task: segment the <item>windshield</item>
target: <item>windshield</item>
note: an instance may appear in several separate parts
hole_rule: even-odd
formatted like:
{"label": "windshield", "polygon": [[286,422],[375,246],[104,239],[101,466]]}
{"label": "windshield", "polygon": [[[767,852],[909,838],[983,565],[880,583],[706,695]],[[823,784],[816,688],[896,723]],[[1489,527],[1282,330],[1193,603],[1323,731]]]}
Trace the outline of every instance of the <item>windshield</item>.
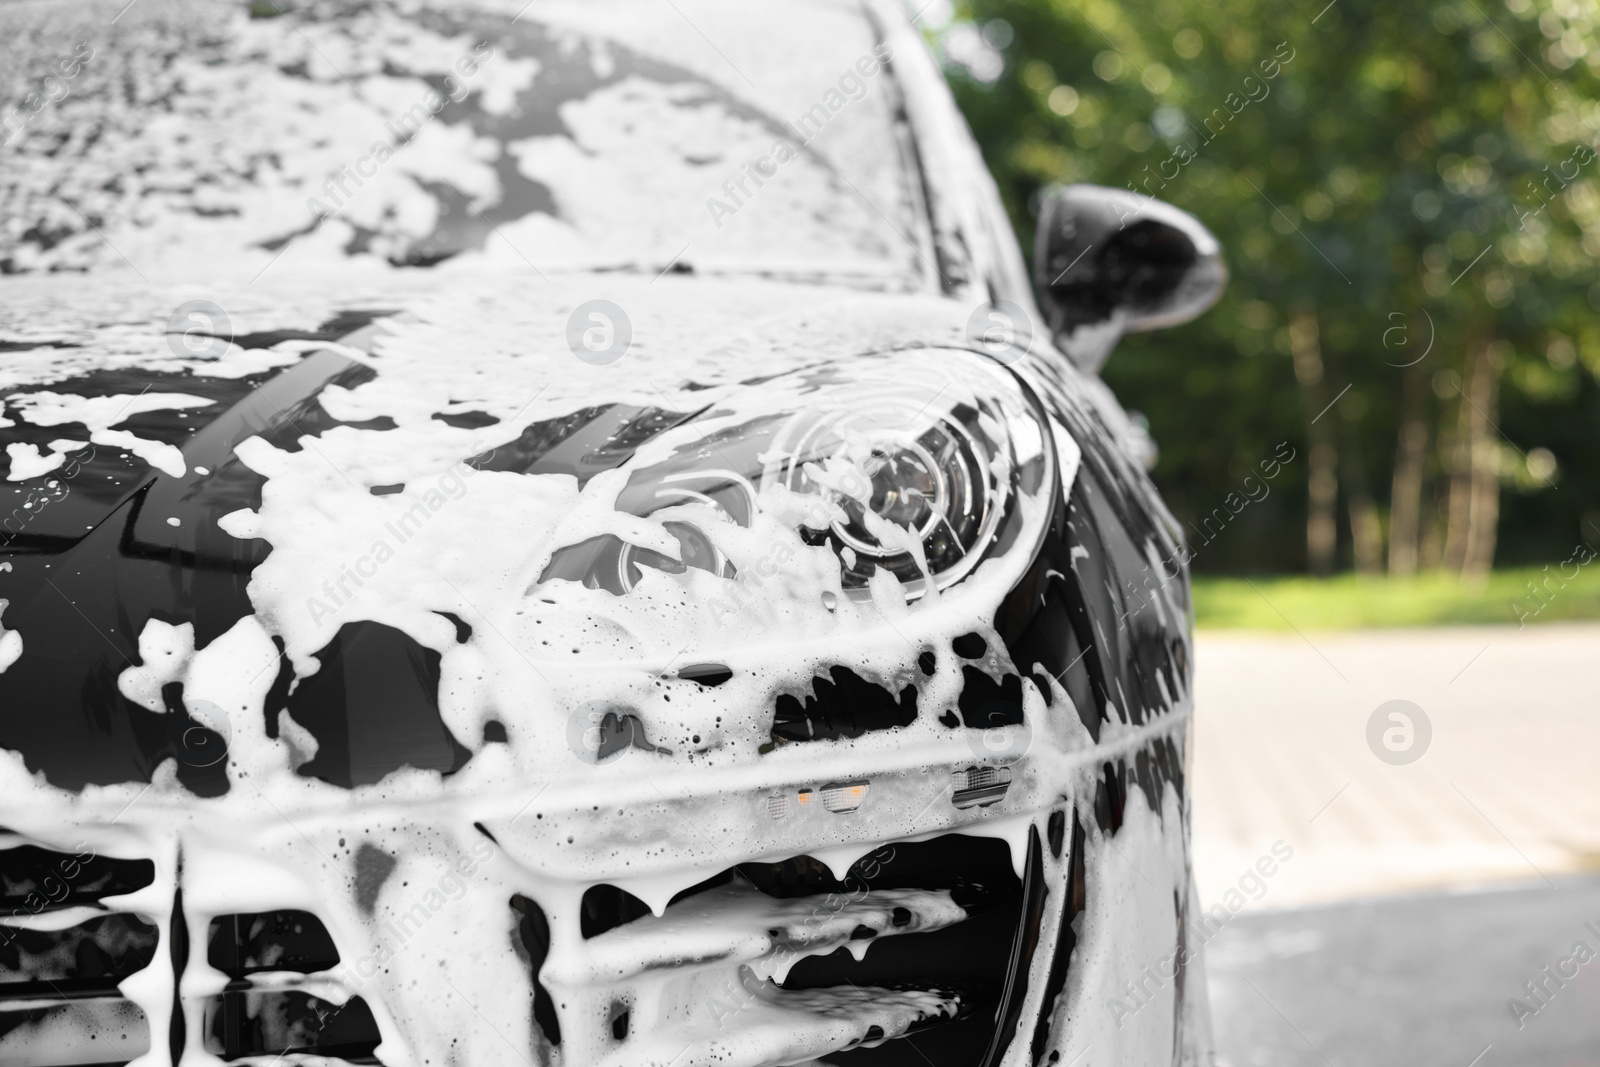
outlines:
{"label": "windshield", "polygon": [[541,0],[465,5],[138,1],[128,5],[34,0],[0,4],[8,58],[0,86],[0,273],[119,269],[192,275],[222,268],[299,270],[361,258],[418,268],[451,261],[557,270],[594,267],[778,272],[864,279],[888,289],[922,285],[916,244],[922,231],[888,50],[859,6],[842,0],[784,4],[781,17],[755,0]]}

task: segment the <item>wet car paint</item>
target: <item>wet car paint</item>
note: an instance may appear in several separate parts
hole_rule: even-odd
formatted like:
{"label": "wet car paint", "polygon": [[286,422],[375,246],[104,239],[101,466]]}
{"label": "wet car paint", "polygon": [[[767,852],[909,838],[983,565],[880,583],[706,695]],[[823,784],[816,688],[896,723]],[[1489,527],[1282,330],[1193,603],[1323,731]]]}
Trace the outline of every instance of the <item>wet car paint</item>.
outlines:
{"label": "wet car paint", "polygon": [[[203,652],[257,612],[249,581],[278,545],[217,528],[220,516],[260,508],[267,477],[232,455],[235,444],[257,437],[284,453],[303,452],[326,434],[355,430],[379,442],[397,419],[353,416],[349,397],[391,372],[357,353],[310,353],[270,374],[218,384],[213,405],[126,424],[186,452],[186,474],[176,479],[123,450],[97,447],[70,479],[71,489],[9,540],[5,625],[23,636],[25,651],[0,677],[0,704],[27,709],[0,725],[0,744],[46,778],[53,817],[30,800],[0,817],[24,839],[55,844],[91,825],[97,847],[158,860],[151,886],[128,909],[169,941],[138,1000],[156,1046],[227,1053],[315,1049],[354,1062],[407,1063],[417,1051],[484,1064],[505,1056],[508,1032],[536,1059],[558,1048],[567,1062],[656,1062],[639,1004],[542,977],[569,973],[583,943],[627,930],[589,917],[592,892],[612,893],[617,919],[669,919],[715,888],[741,879],[767,896],[850,900],[906,885],[966,893],[976,872],[1003,888],[1004,906],[978,893],[966,920],[945,930],[904,936],[890,927],[791,962],[780,988],[794,992],[897,981],[955,997],[946,959],[985,958],[966,998],[911,1008],[888,1034],[864,1006],[833,1005],[854,1028],[829,1063],[1071,1063],[1085,1041],[1124,1063],[1198,1059],[1205,1040],[1198,996],[1180,965],[1165,1008],[1140,1017],[1138,1040],[1106,1025],[1122,958],[1132,974],[1157,958],[1133,932],[1171,928],[1155,942],[1182,950],[1187,883],[1182,753],[1190,691],[1186,581],[1149,581],[1152,564],[1175,557],[1176,536],[1140,467],[1125,452],[1120,410],[1040,343],[1014,370],[1075,456],[1032,562],[990,596],[991,625],[938,626],[870,670],[843,649],[796,682],[771,687],[756,707],[769,771],[728,781],[736,806],[680,799],[681,780],[661,779],[659,798],[607,789],[616,810],[527,789],[511,807],[469,802],[466,788],[514,781],[499,762],[518,749],[519,722],[503,714],[469,730],[447,724],[441,687],[450,657],[495,643],[494,620],[462,603],[436,608],[443,639],[371,620],[346,621],[296,662],[281,639],[262,663],[270,684],[250,731],[279,746],[254,764],[212,757],[254,743],[237,725],[226,738],[195,719],[178,681],[162,686],[160,712],[127,698],[117,678],[144,659],[139,641],[150,621],[193,626],[192,647]],[[578,390],[497,446],[471,452],[471,468],[500,475],[570,475],[581,488],[702,410],[694,395],[728,382],[694,369],[664,406]],[[265,992],[243,985],[186,1001],[172,990],[179,979],[267,984],[239,963],[253,928],[284,938],[292,914],[311,916],[334,947],[344,992]],[[922,345],[961,346],[960,308],[890,329],[841,313],[824,329],[789,327],[805,363]],[[1068,742],[1049,790],[1034,787],[1024,819],[1025,763],[1002,789],[972,776],[984,763],[985,730],[1016,729],[1040,700]],[[642,709],[601,719],[597,770],[639,759],[706,767],[707,748]],[[477,862],[464,898],[483,925],[454,914],[399,942],[407,970],[366,972],[420,887]],[[960,749],[940,755],[946,781],[898,812],[875,807],[916,778],[880,744],[933,723]],[[832,786],[870,779],[870,829],[817,810],[787,838],[755,824],[782,798],[790,820]],[[511,953],[479,968],[525,1004],[517,1021],[482,1027],[437,979],[466,985],[473,961]],[[749,666],[724,655],[701,671],[671,663],[657,685],[680,705],[749,686]],[[279,856],[297,880],[256,901],[215,865],[231,852]],[[699,871],[668,888],[626,878],[605,856],[677,848]],[[495,432],[509,412],[446,396],[428,416],[451,429]],[[198,378],[181,371],[171,380],[43,382],[52,389],[197,393]],[[729,1010],[730,1030],[758,1015],[771,989],[737,983],[704,994]],[[461,1033],[406,1014],[409,989],[425,978]],[[682,821],[749,826],[725,858],[682,827]],[[937,247],[946,282],[973,270],[954,241]],[[1144,880],[1166,883],[1151,906],[1116,852],[1132,854]],[[703,326],[757,301],[725,298],[716,313],[684,306]],[[267,326],[235,341],[279,345],[296,328]],[[444,803],[396,825],[395,808],[419,797]],[[263,774],[284,748],[300,787]],[[288,812],[294,830],[261,822],[267,795]],[[105,828],[127,800],[137,832]],[[408,480],[371,484],[372,497],[404,495]],[[309,866],[289,854],[315,841]],[[222,843],[203,821],[230,828]]]}

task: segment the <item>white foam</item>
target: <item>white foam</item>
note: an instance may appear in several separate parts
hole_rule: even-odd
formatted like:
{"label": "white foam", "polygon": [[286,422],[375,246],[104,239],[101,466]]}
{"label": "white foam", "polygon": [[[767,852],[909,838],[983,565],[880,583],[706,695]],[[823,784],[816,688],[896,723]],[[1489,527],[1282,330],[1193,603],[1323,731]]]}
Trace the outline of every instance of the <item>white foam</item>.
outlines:
{"label": "white foam", "polygon": [[[177,783],[177,762],[163,763],[152,784],[86,788],[80,796],[49,786],[12,753],[0,753],[9,829],[58,849],[80,838],[106,854],[157,859],[156,883],[114,904],[166,929],[181,858],[191,951],[184,992],[198,998],[220,987],[203,956],[210,918],[230,911],[306,908],[323,918],[342,958],[338,973],[315,979],[331,1001],[355,992],[371,1005],[389,1065],[504,1061],[507,1045],[549,1058],[528,1011],[490,1012],[491,1005],[532,1002],[533,979],[514,952],[513,893],[537,901],[551,924],[546,980],[576,993],[558,1000],[565,1057],[631,1065],[690,1051],[688,1062],[804,1063],[882,1030],[885,1038],[954,1006],[935,993],[776,990],[794,959],[812,949],[870,955],[872,942],[836,939],[850,915],[881,912],[890,898],[878,893],[829,913],[795,954],[762,953],[770,899],[717,908],[700,896],[669,906],[673,896],[739,864],[813,855],[841,880],[884,844],[961,833],[1002,839],[1020,876],[1032,833],[1052,807],[1091,804],[1099,765],[1184,728],[1186,705],[1141,728],[1108,722],[1095,742],[1055,680],[1024,684],[1024,722],[1033,739],[1004,798],[987,808],[954,809],[950,775],[980,761],[965,732],[939,723],[963,689],[952,640],[974,630],[989,640],[996,672],[1013,669],[992,626],[998,605],[1031,563],[1034,541],[1078,466],[1076,444],[1054,433],[1061,478],[1015,499],[1027,532],[938,596],[917,596],[880,568],[863,598],[843,588],[837,556],[797,535],[807,510],[786,490],[767,487],[749,527],[700,519],[719,552],[763,581],[737,598],[733,583],[704,571],[650,572],[625,596],[540,577],[554,549],[605,533],[676,556],[660,518],[618,514],[615,495],[629,473],[749,418],[841,402],[782,375],[849,352],[902,351],[856,357],[849,371],[921,382],[952,375],[944,405],[992,391],[993,420],[1019,424],[1020,459],[1047,440],[1005,372],[942,349],[961,340],[966,310],[942,299],[673,276],[605,281],[604,295],[629,309],[637,349],[612,369],[579,363],[565,346],[565,313],[595,293],[593,280],[555,279],[539,301],[517,300],[517,278],[418,299],[408,320],[382,329],[368,358],[378,377],[319,398],[331,416],[353,423],[387,416],[393,430],[336,426],[290,450],[251,438],[235,454],[264,479],[260,507],[223,516],[219,529],[272,546],[247,587],[254,612],[199,649],[193,625],[139,619],[139,662],[118,674],[119,691],[143,708],[163,713],[162,687],[181,681],[188,713],[229,741],[229,793],[199,800]],[[472,758],[452,777],[406,767],[351,791],[297,774],[316,741],[284,713],[266,736],[266,696],[277,675],[277,637],[302,681],[340,625],[365,619],[391,625],[441,657],[440,714]],[[510,445],[530,426],[592,403],[594,397],[704,415],[642,448],[626,471],[590,479],[473,469],[462,461]],[[909,726],[845,740],[769,747],[776,694],[804,694],[836,664],[896,691],[916,681],[918,716]],[[623,926],[590,957],[579,928],[583,892],[605,882],[643,899],[674,939],[673,958],[732,957],[702,966],[652,967],[652,947]],[[593,707],[626,710],[656,751],[633,748],[596,764],[571,747],[572,718]],[[1165,890],[1174,885],[1172,841],[1135,790],[1118,847]],[[1121,944],[1130,935],[1105,901],[1133,891],[1110,847],[1092,843],[1090,885],[1102,885],[1083,935],[1091,946]],[[170,959],[164,954],[122,988],[163,1036],[172,1004]],[[870,784],[855,812],[798,807],[798,793],[853,780]],[[119,413],[66,400],[35,402],[28,417],[105,421]],[[378,848],[396,864],[381,886],[357,888],[359,850]],[[722,663],[732,676],[714,688],[675,676],[690,662]],[[904,905],[923,921],[960,921],[946,902],[927,895]],[[631,1007],[630,1039],[611,1039],[608,1014],[618,999]],[[499,420],[469,431],[432,417],[446,408]],[[604,949],[629,975],[608,985],[591,972]],[[727,306],[777,310],[730,327]],[[20,636],[0,635],[0,658],[23,654]],[[199,1016],[190,1016],[190,1054],[202,1063]],[[489,719],[505,726],[506,744],[481,741]],[[931,678],[915,666],[924,647],[938,654]],[[443,611],[471,626],[464,644]],[[745,391],[753,367],[774,378]],[[785,797],[785,817],[769,816],[772,796]],[[374,497],[370,487],[399,483],[403,491]]]}
{"label": "white foam", "polygon": [[[0,623],[0,673],[4,673],[23,654],[23,640],[21,634],[15,630],[8,630]],[[0,598],[0,617],[9,605],[9,600]]]}
{"label": "white foam", "polygon": [[13,442],[5,446],[10,462],[7,481],[20,481],[41,476],[60,467],[65,459],[65,454],[54,450],[41,454],[38,446],[30,443]]}

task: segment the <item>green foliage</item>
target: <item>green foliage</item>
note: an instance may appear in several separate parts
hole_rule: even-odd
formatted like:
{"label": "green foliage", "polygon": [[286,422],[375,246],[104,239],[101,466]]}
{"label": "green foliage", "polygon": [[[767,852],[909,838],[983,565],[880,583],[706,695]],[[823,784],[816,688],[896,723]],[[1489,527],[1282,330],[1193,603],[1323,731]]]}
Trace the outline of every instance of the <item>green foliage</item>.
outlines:
{"label": "green foliage", "polygon": [[[1104,374],[1127,406],[1143,411],[1162,450],[1155,477],[1181,521],[1209,513],[1280,440],[1307,448],[1310,395],[1342,396],[1327,417],[1340,425],[1341,517],[1348,484],[1365,482],[1386,525],[1406,363],[1425,375],[1428,425],[1423,544],[1442,536],[1453,441],[1475,352],[1487,351],[1498,373],[1500,561],[1541,563],[1566,557],[1586,521],[1600,527],[1600,279],[1593,268],[1600,238],[1600,8],[1573,0],[1443,0],[1420,4],[1339,0],[1326,8],[1264,0],[959,0],[956,21],[937,35],[958,100],[972,125],[1026,247],[1030,248],[1038,191],[1053,182],[1087,182],[1148,192],[1194,213],[1220,237],[1233,277],[1220,305],[1194,324],[1125,341]],[[1299,569],[1305,565],[1306,465],[1302,462],[1197,560],[1197,570]],[[1296,380],[1288,322],[1297,306],[1316,309],[1326,378],[1318,395]]]}
{"label": "green foliage", "polygon": [[1531,625],[1563,621],[1600,619],[1600,578],[1586,568],[1570,581],[1561,580],[1559,565],[1494,572],[1481,586],[1464,582],[1454,574],[1435,572],[1403,578],[1377,579],[1348,574],[1331,579],[1198,577],[1192,586],[1198,629],[1329,630],[1467,624]]}

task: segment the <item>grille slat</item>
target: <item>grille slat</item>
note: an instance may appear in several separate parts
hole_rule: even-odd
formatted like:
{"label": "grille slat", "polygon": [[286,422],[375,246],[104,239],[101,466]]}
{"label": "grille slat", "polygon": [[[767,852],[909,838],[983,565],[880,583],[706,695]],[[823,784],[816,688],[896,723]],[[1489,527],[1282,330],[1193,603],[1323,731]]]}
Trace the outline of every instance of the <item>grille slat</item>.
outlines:
{"label": "grille slat", "polygon": [[341,960],[326,927],[316,916],[302,910],[222,915],[212,920],[206,954],[211,966],[229,978],[228,987],[206,1002],[203,1043],[208,1051],[229,1060],[257,1056],[280,1057],[292,1064],[302,1055],[323,1058],[319,1062],[376,1063],[373,1053],[380,1039],[376,1022],[362,997],[348,995],[331,973]]}
{"label": "grille slat", "polygon": [[108,996],[14,1008],[0,1008],[0,1064],[24,1064],[28,1067],[102,1067],[111,1063],[122,1065],[150,1050],[148,1021],[141,1010],[114,993]]}
{"label": "grille slat", "polygon": [[264,913],[227,915],[213,920],[208,948],[208,960],[212,967],[233,978],[240,979],[266,972],[291,972],[309,974],[331,970],[339,963],[339,956],[330,936],[319,919],[307,912],[287,910]]}
{"label": "grille slat", "polygon": [[206,1046],[209,1052],[230,1060],[253,1056],[277,1056],[310,1055],[348,1063],[376,1063],[372,1055],[380,1039],[375,1020],[362,998],[353,996],[340,1005],[301,991],[275,992],[252,991],[245,993],[225,993],[207,1005]]}
{"label": "grille slat", "polygon": [[[678,894],[657,917],[614,886],[591,889],[584,899],[594,905],[583,940],[547,957],[534,973],[561,1007],[562,1060],[591,1067],[769,1067],[774,1064],[849,1065],[860,1067],[973,1067],[992,1063],[990,1048],[1011,1018],[1001,1018],[1023,991],[1016,987],[1017,959],[1030,954],[1038,915],[1025,903],[1042,892],[1037,862],[1026,864],[1023,880],[1014,871],[1008,846],[998,839],[949,834],[923,842],[895,842],[863,857],[841,878],[815,857],[805,855],[732,867]],[[910,1042],[903,1038],[936,1026],[938,1037]]]}
{"label": "grille slat", "polygon": [[583,956],[570,972],[546,967],[546,979],[566,985],[588,985],[630,979],[648,971],[715,965],[745,964],[828,952],[867,940],[942,928],[964,920],[968,914],[946,891],[910,889],[882,890],[840,900],[825,896],[778,899],[766,895],[744,881],[715,888],[668,907],[662,917],[646,916],[588,940]]}
{"label": "grille slat", "polygon": [[125,860],[97,855],[89,846],[80,846],[77,853],[58,852],[31,845],[21,845],[0,850],[0,915],[37,915],[77,906],[95,906],[105,899],[134,892],[151,884],[154,879],[154,863],[148,860]]}
{"label": "grille slat", "polygon": [[876,1046],[959,1014],[960,1002],[956,995],[932,991],[850,986],[790,991],[769,987],[753,994],[739,1009],[735,1024],[725,1028],[717,1024],[666,1030],[652,1035],[652,1045],[671,1050],[657,1061],[626,1047],[597,1062],[596,1067],[653,1067],[656,1063],[678,1067],[767,1067],[774,1064],[792,1063],[802,1056],[821,1057],[864,1046]]}
{"label": "grille slat", "polygon": [[0,854],[0,1064],[18,1063],[36,1067],[62,1067],[127,1062],[149,1050],[149,1024],[141,1009],[122,998],[118,985],[153,962],[160,939],[158,929],[138,916],[116,911],[114,898],[140,890],[154,881],[154,864],[148,860],[127,860],[101,856],[85,845],[74,852],[53,851],[8,834]]}

